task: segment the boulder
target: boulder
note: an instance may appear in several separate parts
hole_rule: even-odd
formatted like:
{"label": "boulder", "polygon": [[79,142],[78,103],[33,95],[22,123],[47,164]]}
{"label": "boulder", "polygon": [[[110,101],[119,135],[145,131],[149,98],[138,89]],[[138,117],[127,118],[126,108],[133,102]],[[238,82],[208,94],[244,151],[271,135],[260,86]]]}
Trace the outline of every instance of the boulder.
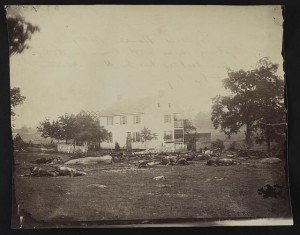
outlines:
{"label": "boulder", "polygon": [[260,163],[273,164],[279,163],[282,161],[278,158],[266,158],[262,159],[259,161]]}
{"label": "boulder", "polygon": [[112,156],[108,155],[104,156],[98,157],[90,157],[74,159],[70,160],[63,164],[69,165],[76,164],[90,165],[88,164],[112,164]]}

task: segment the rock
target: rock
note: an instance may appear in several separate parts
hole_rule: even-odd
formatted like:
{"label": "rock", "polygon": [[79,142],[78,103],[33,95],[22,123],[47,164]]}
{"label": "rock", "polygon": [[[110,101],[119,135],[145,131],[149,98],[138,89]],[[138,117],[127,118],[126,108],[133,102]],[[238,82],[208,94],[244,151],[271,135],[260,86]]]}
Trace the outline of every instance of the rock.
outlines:
{"label": "rock", "polygon": [[112,156],[108,155],[100,157],[90,157],[74,159],[70,160],[63,164],[69,165],[76,164],[90,165],[88,164],[112,164]]}
{"label": "rock", "polygon": [[164,184],[160,184],[156,185],[156,187],[163,188],[168,188],[172,187],[172,185]]}
{"label": "rock", "polygon": [[237,157],[236,160],[244,161],[248,160],[244,157]]}
{"label": "rock", "polygon": [[213,153],[213,151],[209,150],[207,150],[203,153],[206,155],[214,154]]}
{"label": "rock", "polygon": [[165,180],[165,177],[163,176],[158,176],[153,178],[155,180]]}
{"label": "rock", "polygon": [[148,161],[147,166],[152,166],[159,165],[162,163],[157,161],[151,161],[153,162],[149,162]]}
{"label": "rock", "polygon": [[225,157],[229,158],[233,158],[235,156],[233,154],[229,154]]}
{"label": "rock", "polygon": [[262,159],[258,162],[262,163],[273,164],[279,163],[282,161],[278,158],[266,158]]}
{"label": "rock", "polygon": [[88,186],[88,187],[92,187],[101,188],[106,188],[107,186],[106,185],[96,184],[91,184],[89,185]]}

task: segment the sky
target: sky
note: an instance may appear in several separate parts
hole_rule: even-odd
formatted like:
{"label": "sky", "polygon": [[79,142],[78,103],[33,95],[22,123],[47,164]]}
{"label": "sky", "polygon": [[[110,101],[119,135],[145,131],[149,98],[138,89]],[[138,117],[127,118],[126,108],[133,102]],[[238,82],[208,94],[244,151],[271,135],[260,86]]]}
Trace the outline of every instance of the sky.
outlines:
{"label": "sky", "polygon": [[55,119],[60,115],[66,113],[77,113],[81,110],[100,111],[117,101],[118,97],[127,98],[135,98],[157,94],[160,90],[164,91],[188,113],[211,112],[211,98],[220,94],[229,94],[222,86],[222,79],[227,78],[227,67],[234,70],[245,69],[254,69],[259,59],[270,56],[271,61],[280,65],[278,74],[283,76],[283,59],[281,55],[282,45],[283,22],[281,6],[117,6],[91,5],[89,6],[10,6],[7,11],[8,15],[20,14],[27,21],[40,27],[40,32],[36,32],[28,43],[30,48],[22,53],[11,56],[10,63],[11,87],[20,87],[22,95],[27,96],[24,104],[16,108],[15,127],[18,128],[24,125],[34,127],[46,118]]}

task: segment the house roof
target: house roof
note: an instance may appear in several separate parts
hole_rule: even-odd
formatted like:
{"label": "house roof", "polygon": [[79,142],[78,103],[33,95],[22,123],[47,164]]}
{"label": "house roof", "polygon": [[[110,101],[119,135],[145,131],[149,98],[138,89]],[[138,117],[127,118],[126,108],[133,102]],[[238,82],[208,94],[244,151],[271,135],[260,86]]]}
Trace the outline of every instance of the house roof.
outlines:
{"label": "house roof", "polygon": [[124,114],[137,114],[141,113],[153,103],[157,100],[157,96],[148,96],[150,97],[146,97],[137,99],[127,99],[121,100],[115,103],[111,106],[104,110],[100,112],[100,116],[110,116]]}
{"label": "house roof", "polygon": [[[142,114],[148,107],[161,98],[160,96],[149,96],[147,97],[135,99],[126,99],[118,101],[111,106],[104,110],[100,112],[100,116],[108,116],[132,114]],[[172,108],[171,109],[173,113],[182,113],[182,109],[177,106],[176,104],[172,104]]]}

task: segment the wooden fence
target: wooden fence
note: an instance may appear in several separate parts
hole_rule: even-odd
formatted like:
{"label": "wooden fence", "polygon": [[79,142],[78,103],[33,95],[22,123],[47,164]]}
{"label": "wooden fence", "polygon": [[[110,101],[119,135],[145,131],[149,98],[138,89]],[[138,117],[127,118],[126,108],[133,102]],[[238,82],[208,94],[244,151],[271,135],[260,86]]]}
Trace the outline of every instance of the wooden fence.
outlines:
{"label": "wooden fence", "polygon": [[82,146],[77,146],[73,144],[57,143],[57,148],[58,152],[69,153],[87,153],[88,149],[88,145],[86,144]]}

